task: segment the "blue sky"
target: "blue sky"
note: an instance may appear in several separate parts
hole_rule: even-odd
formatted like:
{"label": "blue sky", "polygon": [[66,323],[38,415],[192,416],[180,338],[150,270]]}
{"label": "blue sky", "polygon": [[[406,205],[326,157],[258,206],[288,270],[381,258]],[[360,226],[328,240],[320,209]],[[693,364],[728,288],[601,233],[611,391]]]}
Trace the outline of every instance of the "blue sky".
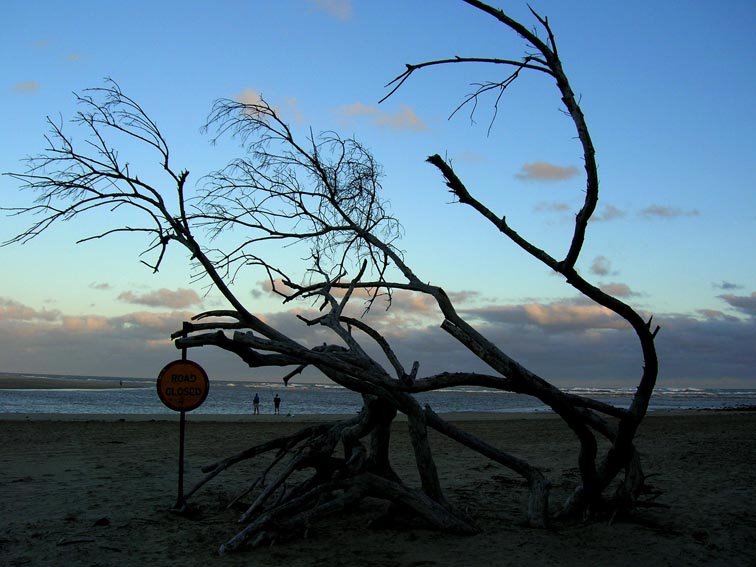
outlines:
{"label": "blue sky", "polygon": [[[471,121],[467,110],[447,118],[476,81],[496,79],[497,70],[473,65],[420,72],[389,100],[379,105],[387,84],[407,63],[452,56],[520,57],[524,49],[519,39],[492,19],[456,0],[375,2],[340,0],[134,2],[9,2],[3,8],[5,26],[0,37],[0,171],[23,171],[21,159],[44,149],[45,116],[66,122],[76,110],[72,93],[99,86],[110,76],[156,120],[171,146],[177,168],[188,168],[194,182],[240,153],[230,140],[213,147],[200,129],[215,99],[265,96],[299,132],[331,130],[360,139],[383,165],[385,195],[406,230],[401,246],[416,273],[458,295],[460,309],[506,351],[547,378],[564,385],[632,385],[641,369],[634,336],[601,310],[586,304],[566,285],[460,205],[452,204],[438,173],[423,160],[433,152],[448,156],[469,188],[524,235],[556,256],[563,254],[583,189],[580,151],[553,85],[542,77],[525,76],[507,94],[489,134],[491,105],[482,103]],[[752,251],[756,234],[755,150],[756,50],[756,5],[749,0],[714,4],[699,1],[571,2],[534,0],[532,6],[550,19],[565,67],[583,107],[596,146],[601,180],[600,202],[578,268],[590,281],[613,290],[660,325],[661,386],[756,386],[756,266]],[[0,371],[153,377],[176,354],[166,337],[191,313],[223,306],[216,295],[191,282],[185,255],[176,249],[156,276],[138,262],[139,238],[121,237],[76,246],[74,242],[115,220],[98,216],[60,225],[27,245],[0,248]],[[422,372],[481,368],[438,328],[438,314],[419,298],[399,297],[390,311],[374,313],[374,321],[395,343],[407,366],[419,358]],[[235,285],[252,308],[294,335],[317,345],[322,336],[308,338],[293,314],[311,306],[280,307],[264,289],[262,273],[248,273]],[[269,379],[278,374],[249,370],[225,354],[203,351],[195,355],[213,377]],[[11,177],[0,178],[0,206],[11,207],[30,203]],[[23,219],[3,217],[0,240],[5,241],[24,227]],[[524,21],[532,22],[524,2],[497,3]],[[149,173],[154,164],[137,152],[133,162]],[[296,264],[296,251],[284,250],[281,261]]]}

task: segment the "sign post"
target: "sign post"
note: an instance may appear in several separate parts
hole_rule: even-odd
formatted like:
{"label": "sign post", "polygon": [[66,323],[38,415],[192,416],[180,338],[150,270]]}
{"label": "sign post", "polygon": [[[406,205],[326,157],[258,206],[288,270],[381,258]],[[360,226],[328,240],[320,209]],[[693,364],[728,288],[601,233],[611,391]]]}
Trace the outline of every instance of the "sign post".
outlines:
{"label": "sign post", "polygon": [[185,418],[185,412],[193,410],[200,406],[206,399],[209,389],[209,380],[207,374],[199,364],[186,359],[186,352],[184,348],[182,359],[173,361],[166,365],[161,371],[157,380],[157,394],[162,403],[171,410],[180,411],[179,453],[178,494],[175,509],[181,511],[184,507],[183,484],[184,460]]}

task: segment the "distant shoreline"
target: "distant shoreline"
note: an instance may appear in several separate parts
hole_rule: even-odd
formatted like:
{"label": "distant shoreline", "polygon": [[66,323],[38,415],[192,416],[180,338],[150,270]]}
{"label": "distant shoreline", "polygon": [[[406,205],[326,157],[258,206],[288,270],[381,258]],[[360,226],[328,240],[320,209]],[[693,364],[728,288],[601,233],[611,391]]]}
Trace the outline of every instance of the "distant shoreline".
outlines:
{"label": "distant shoreline", "polygon": [[144,385],[136,384],[128,380],[120,381],[116,379],[105,380],[99,379],[72,378],[24,377],[4,376],[0,375],[0,390],[9,389],[103,389],[144,387]]}

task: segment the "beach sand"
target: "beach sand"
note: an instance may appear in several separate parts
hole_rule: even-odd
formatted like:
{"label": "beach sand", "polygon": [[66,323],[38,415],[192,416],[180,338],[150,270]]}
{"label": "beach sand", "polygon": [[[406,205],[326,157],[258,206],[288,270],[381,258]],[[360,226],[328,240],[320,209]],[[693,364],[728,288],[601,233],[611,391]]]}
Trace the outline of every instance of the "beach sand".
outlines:
{"label": "beach sand", "polygon": [[[177,494],[178,415],[167,418],[132,417],[65,420],[1,416],[0,428],[0,566],[138,566],[143,567],[213,565],[246,566],[458,566],[545,565],[578,566],[717,565],[756,565],[756,412],[701,412],[651,415],[644,423],[637,441],[651,485],[662,492],[655,502],[669,507],[639,509],[634,516],[556,530],[538,530],[524,527],[526,491],[520,480],[501,467],[434,434],[433,449],[448,498],[477,517],[482,533],[467,537],[417,530],[368,529],[367,522],[383,508],[381,502],[368,502],[352,514],[315,524],[308,539],[217,557],[218,546],[236,532],[238,512],[225,510],[225,504],[248,486],[268,460],[243,462],[219,476],[194,497],[198,512],[193,519],[169,513]],[[558,419],[533,414],[455,418],[462,426],[485,439],[545,467],[555,486],[554,499],[561,499],[576,482],[575,441]],[[212,419],[188,414],[186,436],[186,490],[200,477],[199,467],[299,427],[307,419],[281,417]],[[405,427],[399,422],[392,443],[395,469],[409,482],[416,484]]]}

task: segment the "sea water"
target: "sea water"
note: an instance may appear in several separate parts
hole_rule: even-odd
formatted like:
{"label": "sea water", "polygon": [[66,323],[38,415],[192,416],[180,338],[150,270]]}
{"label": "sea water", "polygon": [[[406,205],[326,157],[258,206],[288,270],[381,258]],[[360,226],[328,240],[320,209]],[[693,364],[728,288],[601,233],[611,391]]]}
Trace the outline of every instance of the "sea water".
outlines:
{"label": "sea water", "polygon": [[[0,414],[175,414],[158,400],[155,380],[124,378],[87,377],[94,388],[74,389],[0,389]],[[358,394],[334,384],[291,384],[285,387],[282,383],[211,380],[207,400],[192,414],[219,415],[243,415],[252,413],[252,400],[256,392],[261,398],[261,414],[273,414],[273,398],[276,393],[282,398],[281,413],[285,415],[310,415],[349,414],[358,412],[361,407],[361,398]],[[415,395],[421,404],[429,404],[437,413],[458,412],[542,412],[548,409],[536,399],[528,396],[474,387],[464,387]],[[657,388],[651,400],[650,410],[703,409],[718,409],[756,406],[756,389]],[[589,397],[621,407],[628,407],[632,399],[633,388],[572,388],[568,392]],[[34,378],[71,379],[80,377],[44,375],[35,375]],[[115,388],[96,388],[104,382]]]}

